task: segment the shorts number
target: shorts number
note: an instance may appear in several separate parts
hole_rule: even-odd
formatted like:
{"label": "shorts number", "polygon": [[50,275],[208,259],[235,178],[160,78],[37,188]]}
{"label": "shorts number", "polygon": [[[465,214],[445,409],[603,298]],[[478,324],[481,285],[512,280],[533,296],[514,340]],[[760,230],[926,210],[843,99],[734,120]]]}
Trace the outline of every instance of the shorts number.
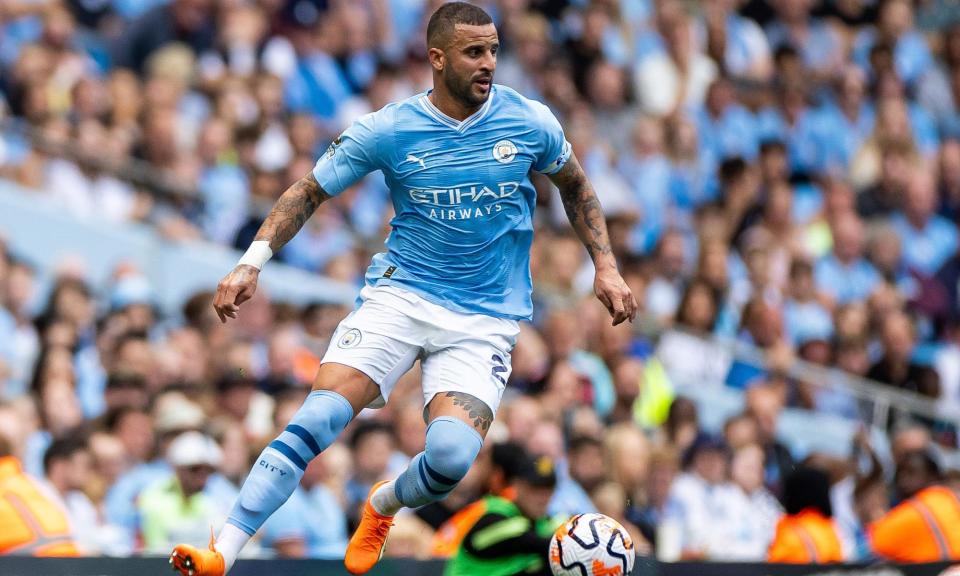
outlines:
{"label": "shorts number", "polygon": [[506,367],[503,359],[498,354],[493,354],[491,358],[494,364],[492,368],[492,376],[503,385],[506,386],[506,380],[502,374],[507,372],[508,368]]}

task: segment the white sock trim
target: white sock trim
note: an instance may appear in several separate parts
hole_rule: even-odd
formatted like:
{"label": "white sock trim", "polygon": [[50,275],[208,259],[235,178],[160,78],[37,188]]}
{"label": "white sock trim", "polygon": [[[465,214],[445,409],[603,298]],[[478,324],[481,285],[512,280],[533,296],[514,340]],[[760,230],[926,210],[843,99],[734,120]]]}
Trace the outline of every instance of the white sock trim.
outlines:
{"label": "white sock trim", "polygon": [[396,495],[395,486],[395,479],[380,486],[374,493],[371,498],[371,505],[376,512],[384,516],[395,516],[403,506]]}
{"label": "white sock trim", "polygon": [[245,531],[227,521],[222,529],[214,545],[215,549],[223,555],[225,563],[225,571],[229,571],[235,562],[241,550],[251,537]]}

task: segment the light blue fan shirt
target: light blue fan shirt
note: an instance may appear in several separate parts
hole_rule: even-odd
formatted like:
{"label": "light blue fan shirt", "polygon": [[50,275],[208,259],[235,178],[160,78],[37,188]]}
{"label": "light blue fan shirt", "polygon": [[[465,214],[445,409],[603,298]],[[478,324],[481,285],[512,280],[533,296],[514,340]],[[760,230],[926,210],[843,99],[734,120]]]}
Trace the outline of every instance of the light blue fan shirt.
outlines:
{"label": "light blue fan shirt", "polygon": [[385,251],[374,256],[366,274],[366,285],[398,285],[450,310],[519,320],[531,318],[532,310],[529,260],[536,195],[528,176],[531,170],[546,174],[557,173],[570,157],[571,148],[558,121],[545,105],[524,97],[506,86],[493,85],[487,102],[471,116],[460,122],[445,115],[422,93],[362,117],[341,134],[318,161],[312,173],[328,195],[338,195],[366,174],[380,169],[389,188],[395,212]]}

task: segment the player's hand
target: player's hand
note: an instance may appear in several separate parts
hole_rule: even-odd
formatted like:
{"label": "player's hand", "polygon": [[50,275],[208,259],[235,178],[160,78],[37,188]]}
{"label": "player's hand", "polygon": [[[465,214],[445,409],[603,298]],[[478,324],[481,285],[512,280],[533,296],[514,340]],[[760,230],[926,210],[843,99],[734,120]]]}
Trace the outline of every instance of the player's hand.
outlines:
{"label": "player's hand", "polygon": [[253,266],[242,264],[235,267],[218,285],[213,304],[221,322],[225,323],[228,318],[236,318],[241,304],[251,298],[255,293],[259,274],[259,270]]}
{"label": "player's hand", "polygon": [[594,288],[597,297],[604,305],[613,318],[614,327],[626,320],[632,321],[635,317],[638,309],[638,304],[630,289],[615,267],[611,267],[598,270],[595,275]]}

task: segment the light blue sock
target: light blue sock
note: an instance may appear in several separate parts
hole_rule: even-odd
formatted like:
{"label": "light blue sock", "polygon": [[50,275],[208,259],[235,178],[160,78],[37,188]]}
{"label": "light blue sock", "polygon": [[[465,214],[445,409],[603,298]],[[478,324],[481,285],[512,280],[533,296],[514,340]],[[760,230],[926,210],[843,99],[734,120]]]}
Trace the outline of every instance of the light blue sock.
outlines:
{"label": "light blue sock", "polygon": [[466,474],[480,450],[483,442],[482,437],[473,427],[458,419],[450,417],[437,417],[427,428],[426,435],[425,450],[413,458],[409,466],[395,481],[394,488],[397,499],[406,507],[415,508],[445,498]]}
{"label": "light blue sock", "polygon": [[352,405],[341,395],[331,391],[321,390],[311,392],[283,432],[263,450],[243,484],[240,493],[227,521],[251,535],[255,534],[269,516],[285,502],[297,487],[309,462],[332,443],[354,416]]}

